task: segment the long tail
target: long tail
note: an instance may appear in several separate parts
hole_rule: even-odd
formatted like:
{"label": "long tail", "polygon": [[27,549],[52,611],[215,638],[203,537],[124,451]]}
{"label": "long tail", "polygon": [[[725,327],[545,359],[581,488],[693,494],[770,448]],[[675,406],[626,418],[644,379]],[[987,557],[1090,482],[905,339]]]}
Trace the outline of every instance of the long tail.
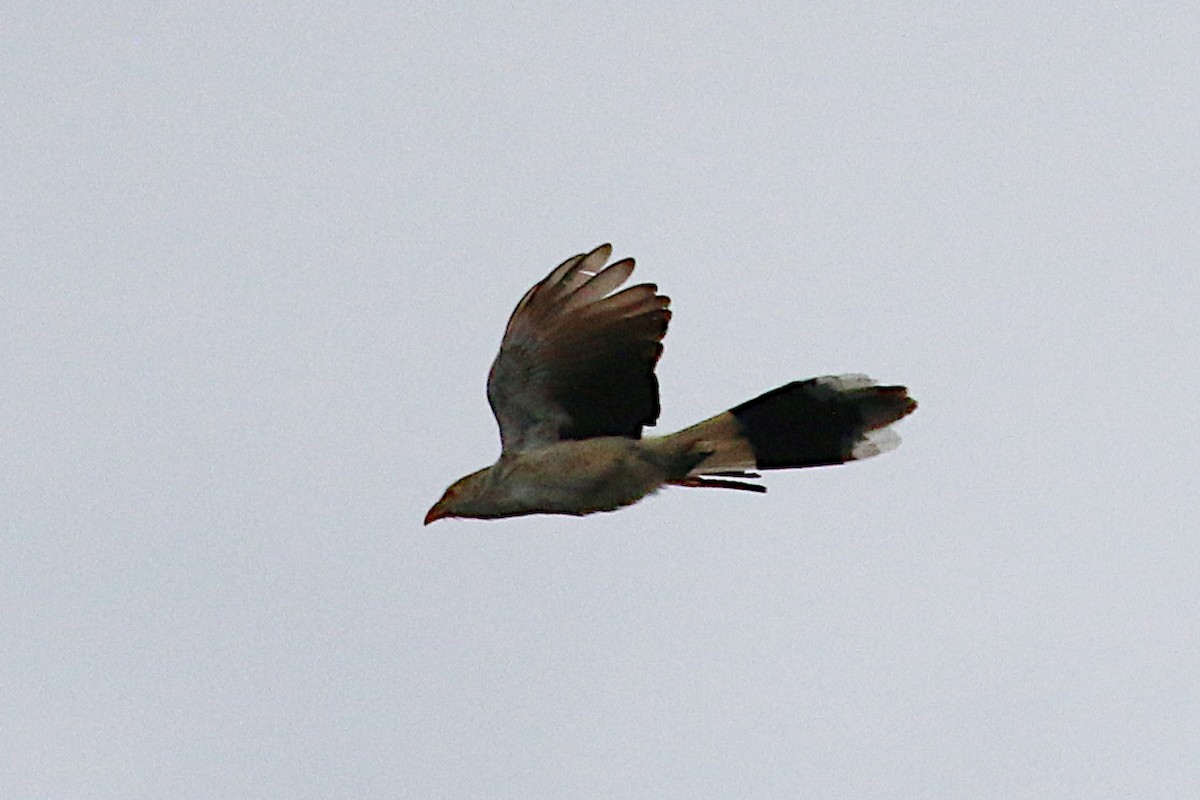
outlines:
{"label": "long tail", "polygon": [[762,490],[758,485],[702,478],[706,475],[753,478],[749,470],[787,469],[838,464],[879,455],[897,447],[901,439],[889,426],[915,410],[917,405],[903,386],[879,386],[863,374],[820,377],[786,384],[698,424],[666,437],[674,444],[707,455],[690,470],[687,477],[673,482],[679,485]]}

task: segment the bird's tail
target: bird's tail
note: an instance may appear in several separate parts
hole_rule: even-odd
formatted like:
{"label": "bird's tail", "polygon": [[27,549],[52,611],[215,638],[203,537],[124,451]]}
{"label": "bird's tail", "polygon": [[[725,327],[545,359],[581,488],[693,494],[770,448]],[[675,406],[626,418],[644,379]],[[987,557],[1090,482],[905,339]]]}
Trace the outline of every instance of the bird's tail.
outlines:
{"label": "bird's tail", "polygon": [[683,478],[671,482],[681,485],[762,490],[761,486],[703,477],[756,477],[750,470],[784,469],[839,464],[877,455],[895,448],[901,439],[889,426],[918,407],[903,386],[878,386],[865,375],[852,374],[816,378],[794,382],[768,392],[666,438],[673,445],[706,455]]}

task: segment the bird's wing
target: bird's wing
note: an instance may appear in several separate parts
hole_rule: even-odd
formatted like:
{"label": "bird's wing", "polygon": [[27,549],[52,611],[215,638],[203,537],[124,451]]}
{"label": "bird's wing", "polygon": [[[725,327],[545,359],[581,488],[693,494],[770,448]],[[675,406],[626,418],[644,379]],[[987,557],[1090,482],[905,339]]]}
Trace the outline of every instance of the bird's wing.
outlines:
{"label": "bird's wing", "polygon": [[660,410],[657,381],[654,372],[670,317],[669,298],[658,294],[655,284],[639,284],[614,293],[629,277],[635,265],[629,257],[604,267],[612,248],[606,244],[566,260],[526,293],[514,310],[488,378],[487,395],[500,429],[503,452],[510,453],[562,440],[609,436],[640,437],[643,426],[655,424]]}

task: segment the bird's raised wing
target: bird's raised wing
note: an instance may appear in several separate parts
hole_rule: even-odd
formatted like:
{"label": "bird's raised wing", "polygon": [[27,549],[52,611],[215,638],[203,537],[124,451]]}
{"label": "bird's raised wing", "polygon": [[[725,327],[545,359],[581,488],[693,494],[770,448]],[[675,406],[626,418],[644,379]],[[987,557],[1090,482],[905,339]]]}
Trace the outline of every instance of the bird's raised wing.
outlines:
{"label": "bird's raised wing", "polygon": [[566,260],[526,293],[514,310],[488,378],[487,395],[500,429],[503,452],[513,452],[562,440],[610,436],[640,437],[643,426],[655,424],[660,410],[657,381],[654,372],[670,317],[669,298],[658,294],[655,284],[641,284],[613,293],[631,275],[635,261],[627,258],[604,267],[612,248],[606,244]]}

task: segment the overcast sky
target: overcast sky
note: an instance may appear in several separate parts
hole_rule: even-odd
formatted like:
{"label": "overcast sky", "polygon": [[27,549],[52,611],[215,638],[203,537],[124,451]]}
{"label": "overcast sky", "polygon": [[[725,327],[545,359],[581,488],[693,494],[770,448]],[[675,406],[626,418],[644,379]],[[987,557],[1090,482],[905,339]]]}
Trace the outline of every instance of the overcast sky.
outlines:
{"label": "overcast sky", "polygon": [[[1200,493],[1197,489],[1200,219],[1200,20],[1192,3],[842,4],[335,4],[17,4],[0,13],[0,524],[0,795],[9,798],[1178,798],[1200,795]],[[769,474],[767,494],[672,489],[618,514],[420,523],[447,483],[499,453],[483,384],[507,317],[520,295],[562,259],[607,240],[673,299],[674,317],[659,370],[666,433],[793,379],[852,371],[908,386],[920,404],[894,454],[843,467]]]}

